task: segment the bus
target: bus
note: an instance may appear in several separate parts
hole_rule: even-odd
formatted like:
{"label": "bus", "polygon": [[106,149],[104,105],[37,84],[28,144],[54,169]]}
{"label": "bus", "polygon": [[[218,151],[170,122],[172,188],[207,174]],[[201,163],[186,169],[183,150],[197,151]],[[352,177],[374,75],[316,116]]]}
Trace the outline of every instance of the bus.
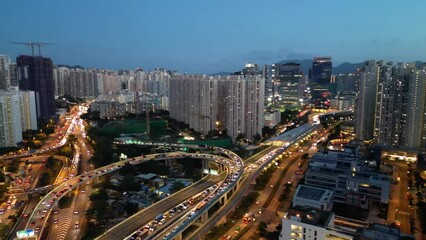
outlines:
{"label": "bus", "polygon": [[17,199],[13,199],[13,201],[12,201],[10,206],[12,207],[10,208],[15,208],[16,207]]}
{"label": "bus", "polygon": [[196,210],[200,210],[207,202],[205,201],[203,201],[199,204],[198,205],[196,208]]}

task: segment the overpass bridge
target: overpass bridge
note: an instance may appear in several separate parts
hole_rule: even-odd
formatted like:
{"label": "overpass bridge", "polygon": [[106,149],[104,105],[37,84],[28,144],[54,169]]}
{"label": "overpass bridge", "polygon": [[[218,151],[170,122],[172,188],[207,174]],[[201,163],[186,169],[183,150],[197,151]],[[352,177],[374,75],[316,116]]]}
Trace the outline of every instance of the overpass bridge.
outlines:
{"label": "overpass bridge", "polygon": [[[120,144],[132,144],[154,146],[164,146],[181,148],[184,147],[202,150],[209,150],[222,156],[215,155],[194,153],[180,153],[174,155],[174,159],[189,157],[205,160],[212,160],[219,163],[219,166],[225,166],[221,170],[225,175],[225,179],[217,184],[214,190],[210,191],[201,198],[199,202],[180,214],[176,214],[173,220],[161,225],[154,233],[151,233],[148,239],[158,239],[158,233],[165,233],[168,239],[176,238],[181,240],[183,230],[195,224],[199,220],[204,221],[208,219],[208,210],[218,202],[225,204],[228,200],[228,195],[233,193],[238,189],[243,171],[243,161],[238,155],[228,150],[214,147],[198,146],[182,144],[174,144],[152,143],[132,140]],[[134,235],[138,235],[138,231],[146,233],[143,229],[149,221],[135,221],[136,215],[142,214],[143,210],[142,211],[116,225],[105,233],[97,238],[98,240],[109,239],[122,239],[124,235],[129,238]],[[178,202],[173,199],[174,203],[169,205],[169,208],[163,208],[158,214],[166,213],[183,202]],[[128,229],[129,225],[134,226],[133,232],[125,233],[122,229]],[[157,215],[151,215],[151,220]],[[202,224],[202,222],[197,224]],[[172,227],[175,229],[170,229]]]}
{"label": "overpass bridge", "polygon": [[[236,166],[233,165],[237,164],[231,160],[224,157],[208,154],[192,154],[179,152],[177,153],[153,154],[145,156],[141,156],[133,158],[129,158],[125,160],[102,167],[80,175],[63,182],[57,186],[54,187],[47,195],[43,197],[34,209],[24,230],[36,229],[36,233],[35,237],[41,236],[44,228],[53,208],[61,198],[74,189],[88,181],[95,179],[103,175],[116,171],[122,167],[127,163],[134,165],[150,160],[163,160],[189,157],[206,160],[218,162],[221,167],[225,165],[229,168],[233,168],[238,169],[241,174],[242,172],[242,160],[238,158],[240,160]],[[198,146],[173,144],[176,147],[190,147],[202,150],[207,148]],[[152,146],[159,146],[165,144],[149,144]],[[233,156],[229,152],[224,154]],[[228,152],[224,148],[222,152]]]}

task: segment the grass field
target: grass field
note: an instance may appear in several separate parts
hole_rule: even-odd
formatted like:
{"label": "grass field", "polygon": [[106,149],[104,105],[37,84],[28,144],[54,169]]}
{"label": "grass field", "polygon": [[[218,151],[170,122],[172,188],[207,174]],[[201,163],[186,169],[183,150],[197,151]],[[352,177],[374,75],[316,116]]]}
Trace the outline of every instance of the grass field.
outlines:
{"label": "grass field", "polygon": [[[111,122],[106,125],[102,128],[102,131],[117,136],[121,134],[129,134],[136,133],[134,134],[146,133],[147,129],[146,122],[145,120],[130,119],[132,120],[117,121]],[[150,120],[150,126],[151,132],[150,136],[152,139],[156,139],[162,136],[170,134],[168,133],[170,132],[166,129],[167,125],[167,120]]]}

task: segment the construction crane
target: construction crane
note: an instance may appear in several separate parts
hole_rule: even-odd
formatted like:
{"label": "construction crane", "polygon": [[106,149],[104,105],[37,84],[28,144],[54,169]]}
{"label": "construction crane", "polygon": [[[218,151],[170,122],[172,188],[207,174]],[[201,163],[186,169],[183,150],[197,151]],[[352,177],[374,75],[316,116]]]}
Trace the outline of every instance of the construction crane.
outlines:
{"label": "construction crane", "polygon": [[21,42],[10,42],[13,44],[25,45],[29,47],[31,47],[32,52],[32,56],[34,56],[34,47],[38,47],[39,56],[41,56],[41,47],[43,47],[47,45],[55,45],[55,43],[49,43],[33,42],[25,42],[27,43]]}

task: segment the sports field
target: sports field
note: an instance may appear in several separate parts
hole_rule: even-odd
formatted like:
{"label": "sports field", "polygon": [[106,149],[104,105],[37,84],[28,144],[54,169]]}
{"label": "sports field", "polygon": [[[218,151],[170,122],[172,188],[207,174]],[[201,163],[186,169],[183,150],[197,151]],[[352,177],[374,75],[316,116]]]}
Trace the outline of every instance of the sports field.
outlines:
{"label": "sports field", "polygon": [[[102,128],[102,131],[108,133],[113,134],[118,137],[120,134],[133,134],[131,133],[137,134],[146,133],[147,129],[146,120],[131,119],[129,120],[117,121],[111,122],[106,125]],[[167,124],[167,120],[150,120],[150,132],[151,132],[150,136],[152,139],[156,139],[162,136],[170,134],[166,128]]]}

